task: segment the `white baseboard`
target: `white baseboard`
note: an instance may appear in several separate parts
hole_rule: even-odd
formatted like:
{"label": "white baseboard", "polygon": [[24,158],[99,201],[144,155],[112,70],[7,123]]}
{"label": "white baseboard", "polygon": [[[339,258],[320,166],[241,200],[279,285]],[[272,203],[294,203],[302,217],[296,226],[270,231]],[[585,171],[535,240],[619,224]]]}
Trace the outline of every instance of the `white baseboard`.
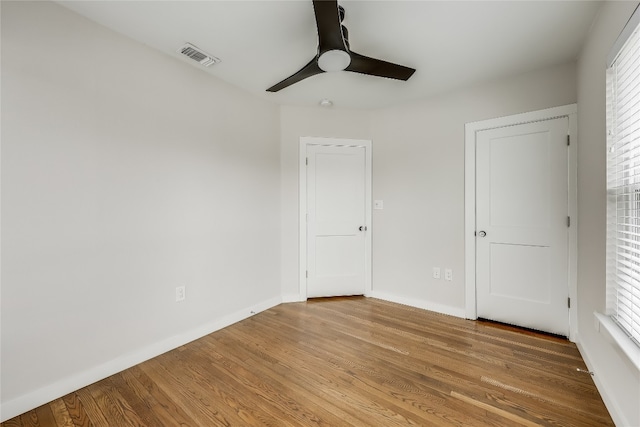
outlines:
{"label": "white baseboard", "polygon": [[[628,420],[614,398],[611,396],[614,396],[609,385],[607,384],[606,380],[599,375],[593,375],[593,379],[597,389],[601,396],[604,403],[616,426],[630,426],[632,425]],[[575,339],[576,337],[575,343],[589,371],[594,372],[606,372],[606,369],[602,370],[593,364],[593,360],[590,358],[588,350],[581,344],[579,333],[576,333]]]}
{"label": "white baseboard", "polygon": [[419,300],[412,298],[404,297],[374,290],[366,295],[366,296],[380,299],[400,304],[422,309],[461,318],[465,318],[465,308],[455,307],[439,304],[424,300]]}
{"label": "white baseboard", "polygon": [[159,342],[152,344],[133,353],[125,355],[57,382],[2,403],[0,410],[0,423],[79,389],[169,351],[247,318],[253,315],[278,305],[282,302],[282,297],[276,297],[227,315],[181,334],[173,336]]}
{"label": "white baseboard", "polygon": [[287,294],[282,296],[282,301],[283,303],[302,302],[307,300],[307,298],[299,294]]}

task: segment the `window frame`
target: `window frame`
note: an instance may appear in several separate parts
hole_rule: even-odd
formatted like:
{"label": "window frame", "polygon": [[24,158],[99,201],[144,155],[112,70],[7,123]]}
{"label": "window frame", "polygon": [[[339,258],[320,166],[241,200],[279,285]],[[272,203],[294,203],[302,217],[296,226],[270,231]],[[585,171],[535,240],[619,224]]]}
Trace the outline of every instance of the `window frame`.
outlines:
{"label": "window frame", "polygon": [[[631,227],[640,229],[640,178],[631,179],[632,183],[624,182],[629,176],[629,163],[633,163],[632,168],[640,168],[634,160],[629,161],[630,155],[624,156],[623,152],[617,152],[621,147],[617,144],[620,140],[616,134],[618,106],[615,91],[618,87],[618,74],[614,71],[618,60],[632,38],[635,43],[640,43],[640,7],[638,5],[612,48],[607,59],[606,85],[607,91],[606,119],[607,133],[607,250],[606,267],[607,271],[606,298],[606,316],[599,313],[594,314],[599,324],[631,360],[638,370],[640,370],[640,329],[622,319],[627,311],[632,312],[632,318],[640,315],[640,302],[631,302],[629,309],[623,307],[619,299],[620,289],[624,288],[623,281],[615,279],[621,270],[618,266],[622,257],[629,257],[629,250],[640,251],[640,237],[634,238],[632,244],[618,243],[621,234],[627,236],[633,234],[629,229],[629,223],[632,223]],[[626,214],[621,211],[628,213],[634,212],[631,221],[622,222],[618,220]],[[640,276],[640,262],[629,270]],[[640,138],[631,144],[640,152]],[[633,52],[635,62],[640,62],[640,50],[637,55]],[[630,287],[640,290],[640,286],[632,283]],[[635,116],[636,112],[632,105],[630,109]]]}

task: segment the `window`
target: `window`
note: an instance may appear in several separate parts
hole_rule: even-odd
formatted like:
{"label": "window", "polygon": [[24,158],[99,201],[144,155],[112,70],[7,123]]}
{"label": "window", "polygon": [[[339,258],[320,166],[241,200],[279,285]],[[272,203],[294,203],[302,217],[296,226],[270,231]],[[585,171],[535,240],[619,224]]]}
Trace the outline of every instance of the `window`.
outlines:
{"label": "window", "polygon": [[640,12],[637,8],[615,45],[611,55],[607,75],[607,275],[607,314],[626,332],[636,345],[640,346]]}

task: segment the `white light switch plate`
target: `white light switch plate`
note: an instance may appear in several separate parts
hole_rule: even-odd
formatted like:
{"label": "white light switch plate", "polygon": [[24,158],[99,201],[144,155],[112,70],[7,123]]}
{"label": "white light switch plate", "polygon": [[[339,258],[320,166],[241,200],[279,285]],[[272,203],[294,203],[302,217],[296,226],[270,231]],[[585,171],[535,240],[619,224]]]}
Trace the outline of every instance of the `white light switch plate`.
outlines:
{"label": "white light switch plate", "polygon": [[374,209],[378,210],[382,210],[384,208],[383,201],[384,200],[374,200]]}

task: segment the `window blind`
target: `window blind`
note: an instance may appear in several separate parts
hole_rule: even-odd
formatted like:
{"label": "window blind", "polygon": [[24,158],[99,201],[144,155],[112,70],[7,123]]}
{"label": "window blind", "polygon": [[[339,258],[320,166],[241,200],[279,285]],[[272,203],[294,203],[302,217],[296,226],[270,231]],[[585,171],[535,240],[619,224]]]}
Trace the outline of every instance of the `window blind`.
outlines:
{"label": "window blind", "polygon": [[640,13],[637,9],[623,34],[627,40],[618,41],[610,66],[607,70],[607,232],[607,313],[630,337],[640,347],[640,26],[637,21]]}

